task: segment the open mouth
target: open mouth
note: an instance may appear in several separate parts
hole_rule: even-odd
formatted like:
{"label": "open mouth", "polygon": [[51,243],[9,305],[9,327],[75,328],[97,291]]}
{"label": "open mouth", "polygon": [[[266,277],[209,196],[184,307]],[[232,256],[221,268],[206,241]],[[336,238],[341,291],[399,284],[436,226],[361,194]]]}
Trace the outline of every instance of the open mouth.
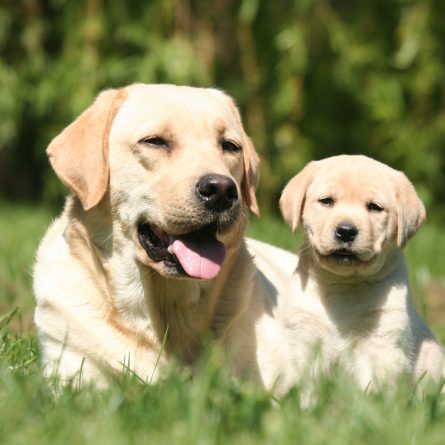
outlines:
{"label": "open mouth", "polygon": [[180,275],[185,275],[196,278],[203,279],[211,279],[217,276],[222,266],[225,256],[225,247],[216,237],[216,233],[217,229],[216,225],[212,224],[188,233],[180,235],[172,235],[148,223],[142,223],[138,225],[138,238],[141,245],[150,259],[156,262],[163,262],[166,267]]}

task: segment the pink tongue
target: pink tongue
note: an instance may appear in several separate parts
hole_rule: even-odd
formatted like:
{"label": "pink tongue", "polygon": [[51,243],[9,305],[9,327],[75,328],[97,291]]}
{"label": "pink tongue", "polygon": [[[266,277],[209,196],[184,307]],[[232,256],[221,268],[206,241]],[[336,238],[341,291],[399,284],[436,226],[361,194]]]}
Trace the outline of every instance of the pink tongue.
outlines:
{"label": "pink tongue", "polygon": [[171,246],[172,249],[186,273],[193,277],[204,279],[211,279],[217,276],[221,268],[225,255],[225,246],[216,239],[210,240],[185,238],[176,239]]}

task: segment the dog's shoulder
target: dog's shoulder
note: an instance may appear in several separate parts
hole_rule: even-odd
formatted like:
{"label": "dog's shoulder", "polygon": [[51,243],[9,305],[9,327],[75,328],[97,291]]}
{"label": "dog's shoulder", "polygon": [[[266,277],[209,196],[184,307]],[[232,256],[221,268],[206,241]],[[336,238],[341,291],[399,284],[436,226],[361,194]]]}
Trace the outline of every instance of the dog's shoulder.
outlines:
{"label": "dog's shoulder", "polygon": [[34,293],[39,309],[39,305],[46,307],[56,307],[63,303],[64,299],[69,300],[73,289],[76,289],[78,281],[73,275],[71,264],[73,263],[69,245],[64,236],[68,220],[64,214],[54,220],[48,229],[41,242],[37,251],[33,272],[33,285]]}
{"label": "dog's shoulder", "polygon": [[77,293],[80,288],[90,287],[90,281],[85,279],[88,275],[87,266],[78,255],[82,241],[72,233],[72,229],[74,222],[67,207],[66,207],[62,214],[54,220],[43,237],[37,250],[33,273],[34,283],[34,290],[37,301],[45,300],[55,302],[61,302]]}
{"label": "dog's shoulder", "polygon": [[55,219],[50,225],[40,243],[36,256],[36,269],[59,261],[69,256],[70,254],[68,242],[64,236],[64,233],[68,225],[68,216],[64,213]]}

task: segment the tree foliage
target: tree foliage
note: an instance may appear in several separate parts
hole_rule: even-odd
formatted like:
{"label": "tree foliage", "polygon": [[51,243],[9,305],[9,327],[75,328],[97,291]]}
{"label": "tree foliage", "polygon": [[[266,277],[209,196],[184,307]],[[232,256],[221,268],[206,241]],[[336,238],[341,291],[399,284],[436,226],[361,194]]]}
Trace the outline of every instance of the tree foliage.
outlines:
{"label": "tree foliage", "polygon": [[340,153],[361,153],[369,155],[405,171],[416,184],[429,209],[439,217],[443,211],[442,192],[445,188],[445,3],[441,0],[284,0],[277,2],[262,0],[150,0],[146,1],[102,0],[4,0],[0,6],[0,194],[8,197],[52,200],[64,193],[46,161],[45,149],[51,139],[88,105],[101,89],[136,82],[161,82],[221,87],[234,97],[241,108],[246,126],[262,158],[262,177],[259,194],[263,209],[275,209],[278,196],[285,182],[308,161]]}

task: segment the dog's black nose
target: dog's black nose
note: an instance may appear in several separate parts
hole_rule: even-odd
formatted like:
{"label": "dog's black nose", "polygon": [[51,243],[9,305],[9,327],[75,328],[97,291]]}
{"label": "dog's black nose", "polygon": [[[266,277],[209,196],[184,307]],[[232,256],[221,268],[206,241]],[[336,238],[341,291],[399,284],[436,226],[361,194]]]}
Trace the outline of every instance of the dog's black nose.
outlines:
{"label": "dog's black nose", "polygon": [[206,175],[201,177],[196,186],[197,193],[200,200],[204,202],[205,206],[211,210],[222,211],[229,209],[238,199],[238,194],[235,182],[229,177],[221,175]]}
{"label": "dog's black nose", "polygon": [[335,237],[340,240],[344,242],[349,242],[354,241],[358,233],[358,230],[356,226],[350,223],[343,222],[339,224],[338,224],[336,228],[335,229]]}

